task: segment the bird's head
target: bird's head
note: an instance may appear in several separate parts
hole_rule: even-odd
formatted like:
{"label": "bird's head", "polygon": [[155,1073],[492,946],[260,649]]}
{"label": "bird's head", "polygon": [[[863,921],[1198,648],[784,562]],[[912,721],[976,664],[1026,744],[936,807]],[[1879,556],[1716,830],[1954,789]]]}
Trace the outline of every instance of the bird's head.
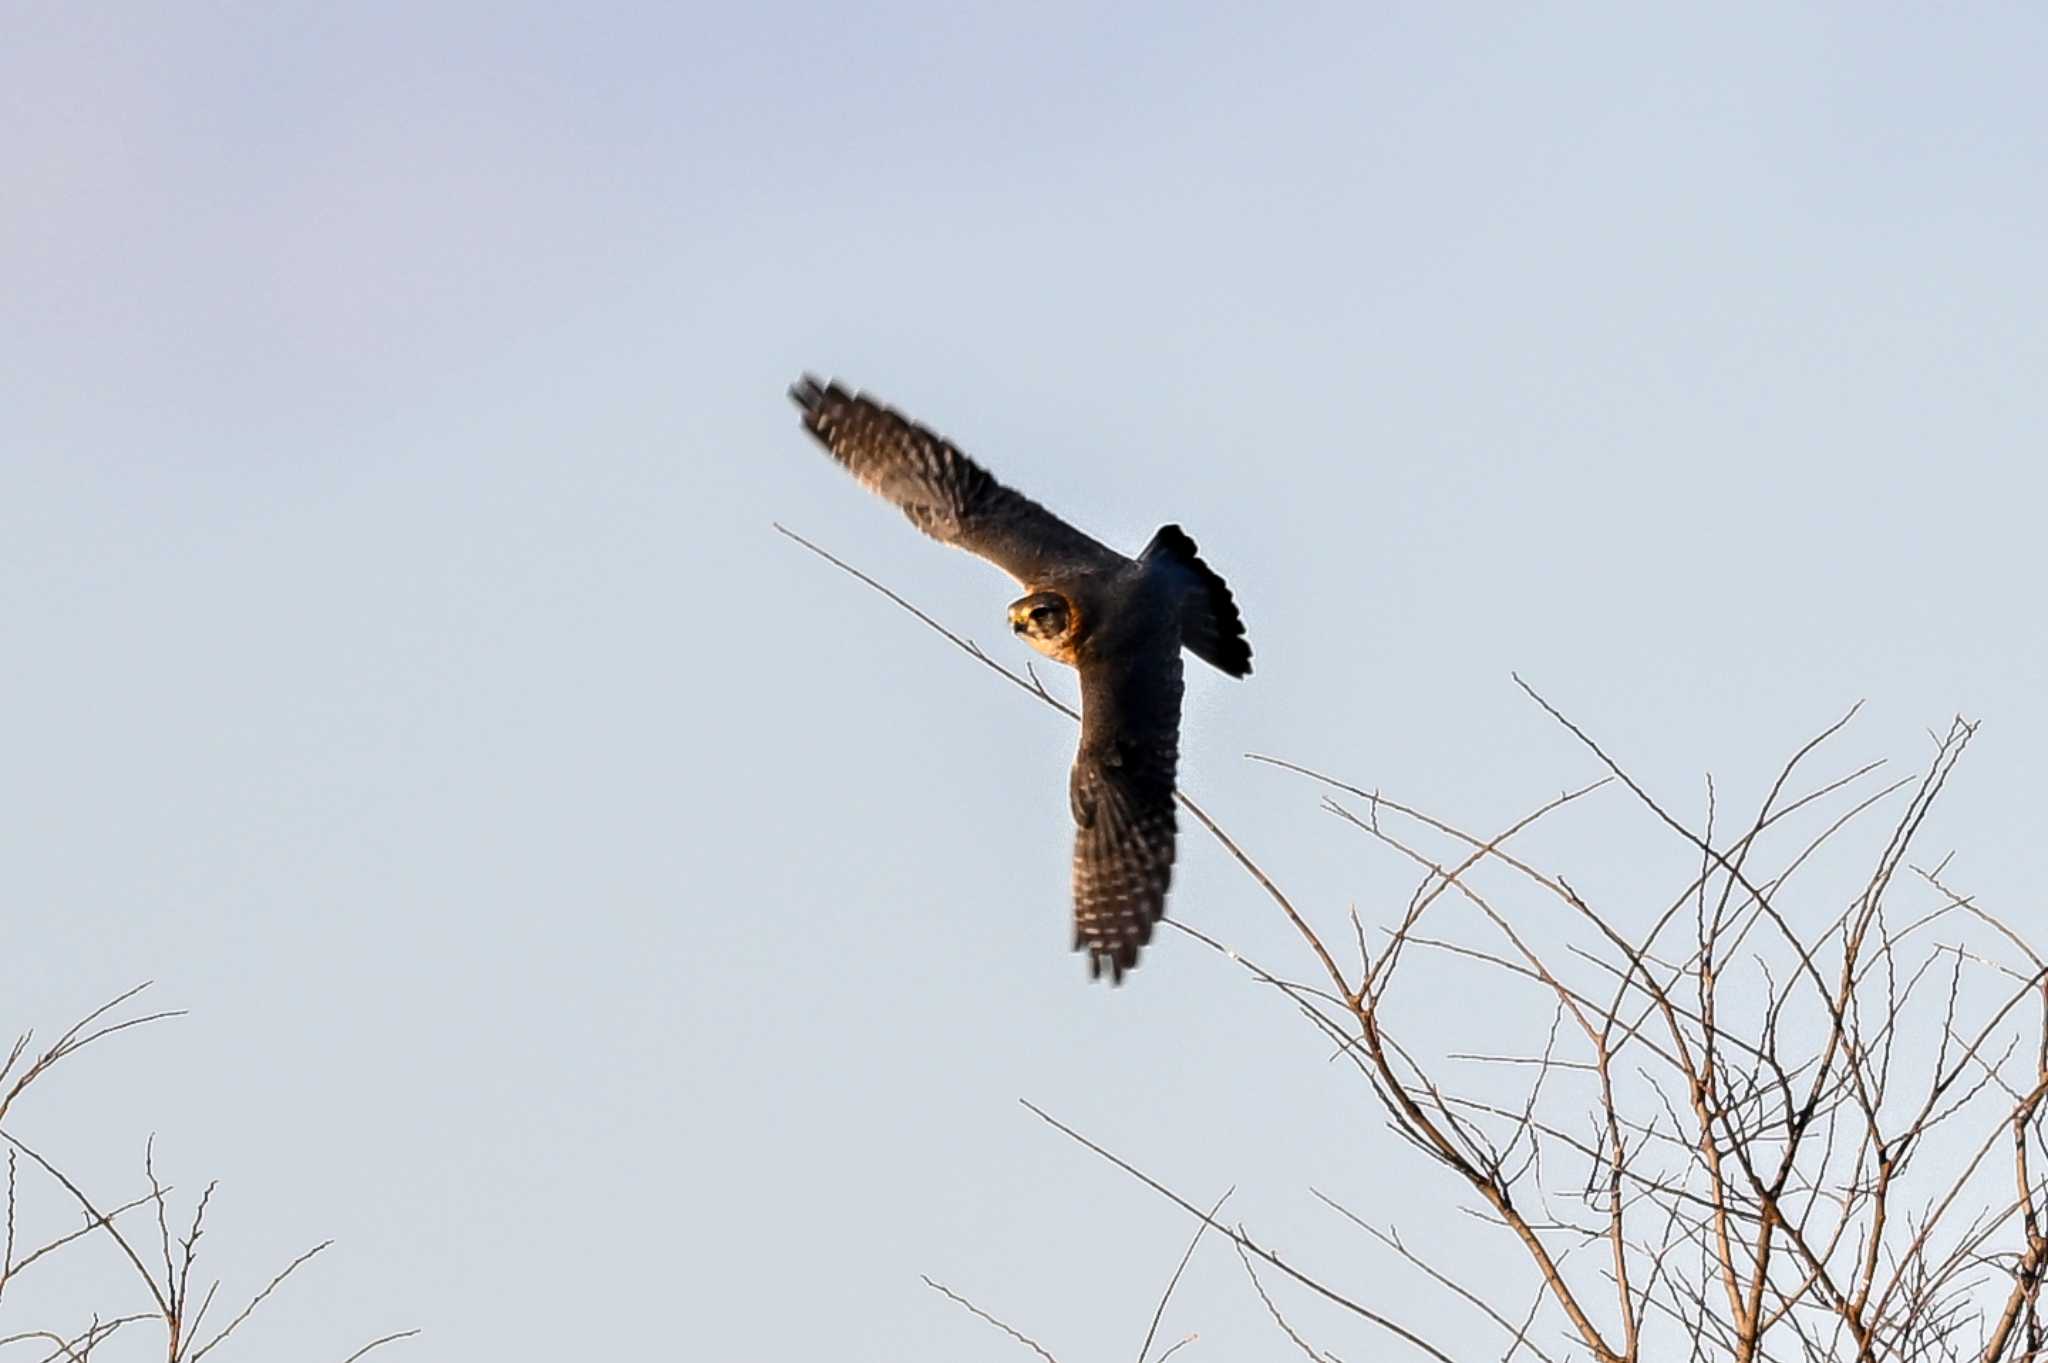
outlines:
{"label": "bird's head", "polygon": [[1071,664],[1080,624],[1080,614],[1070,599],[1058,592],[1040,591],[1019,599],[1009,605],[1009,619],[1013,632],[1046,656]]}

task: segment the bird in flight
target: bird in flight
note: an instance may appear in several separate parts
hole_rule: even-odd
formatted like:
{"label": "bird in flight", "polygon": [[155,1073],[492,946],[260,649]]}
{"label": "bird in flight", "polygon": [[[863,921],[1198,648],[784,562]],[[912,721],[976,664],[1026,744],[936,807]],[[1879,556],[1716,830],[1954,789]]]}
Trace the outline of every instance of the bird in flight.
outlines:
{"label": "bird in flight", "polygon": [[1114,551],[1000,482],[952,444],[864,395],[806,375],[789,390],[807,430],[865,486],[898,506],[925,534],[989,560],[1017,580],[1027,593],[1007,608],[1011,630],[1040,653],[1079,671],[1083,728],[1068,790],[1076,831],[1073,855],[1074,950],[1088,952],[1091,979],[1107,972],[1113,984],[1134,965],[1162,915],[1175,857],[1178,736],[1183,689],[1182,648],[1234,678],[1250,675],[1252,653],[1227,583],[1198,557],[1195,542],[1176,525],[1164,525],[1134,559]]}

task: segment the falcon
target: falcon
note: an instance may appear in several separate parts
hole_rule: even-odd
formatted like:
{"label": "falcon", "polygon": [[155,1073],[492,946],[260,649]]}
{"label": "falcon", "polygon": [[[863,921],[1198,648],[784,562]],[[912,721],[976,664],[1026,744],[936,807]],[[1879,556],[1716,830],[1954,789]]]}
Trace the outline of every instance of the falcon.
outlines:
{"label": "falcon", "polygon": [[1090,977],[1121,982],[1162,917],[1175,859],[1178,738],[1183,687],[1182,649],[1235,678],[1250,675],[1252,654],[1227,583],[1198,557],[1196,543],[1176,525],[1163,525],[1134,559],[1110,549],[996,479],[949,442],[863,394],[806,375],[789,390],[807,430],[860,482],[895,505],[926,535],[985,558],[1017,580],[1026,593],[1007,608],[1012,631],[1041,654],[1078,670],[1082,701],[1082,733],[1068,788],[1076,831],[1073,852],[1074,949],[1088,954]]}

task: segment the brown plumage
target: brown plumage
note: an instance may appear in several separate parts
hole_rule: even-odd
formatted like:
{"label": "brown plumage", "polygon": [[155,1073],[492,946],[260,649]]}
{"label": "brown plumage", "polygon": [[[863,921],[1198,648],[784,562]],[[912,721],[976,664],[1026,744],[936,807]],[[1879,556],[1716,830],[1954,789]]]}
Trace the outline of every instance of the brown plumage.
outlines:
{"label": "brown plumage", "polygon": [[861,394],[806,376],[790,389],[807,429],[863,484],[898,506],[925,534],[988,559],[1017,579],[1029,593],[1010,606],[1012,629],[1040,653],[1077,668],[1082,684],[1082,735],[1070,781],[1070,804],[1076,828],[1073,872],[1074,946],[1089,955],[1090,973],[1119,983],[1162,916],[1175,858],[1175,789],[1184,648],[1236,678],[1251,673],[1251,654],[1242,621],[1226,583],[1199,559],[1194,542],[1175,525],[1164,526],[1135,559],[1113,551],[999,481],[950,443]]}

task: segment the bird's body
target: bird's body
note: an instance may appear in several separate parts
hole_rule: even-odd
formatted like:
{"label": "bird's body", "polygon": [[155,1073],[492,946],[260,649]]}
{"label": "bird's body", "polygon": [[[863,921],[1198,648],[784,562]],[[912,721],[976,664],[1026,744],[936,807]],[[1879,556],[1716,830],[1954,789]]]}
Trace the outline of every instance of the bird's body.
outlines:
{"label": "bird's body", "polygon": [[1082,685],[1082,735],[1069,786],[1075,828],[1074,873],[1075,949],[1089,951],[1091,972],[1120,980],[1162,916],[1175,853],[1175,791],[1184,648],[1233,676],[1249,675],[1252,656],[1229,587],[1197,557],[1195,544],[1175,525],[1164,526],[1135,559],[1108,548],[999,482],[949,443],[858,393],[805,378],[790,390],[811,433],[862,482],[897,505],[925,533],[991,560],[1018,580],[1028,593],[1010,606],[1011,628],[1039,653],[1077,669]]}

